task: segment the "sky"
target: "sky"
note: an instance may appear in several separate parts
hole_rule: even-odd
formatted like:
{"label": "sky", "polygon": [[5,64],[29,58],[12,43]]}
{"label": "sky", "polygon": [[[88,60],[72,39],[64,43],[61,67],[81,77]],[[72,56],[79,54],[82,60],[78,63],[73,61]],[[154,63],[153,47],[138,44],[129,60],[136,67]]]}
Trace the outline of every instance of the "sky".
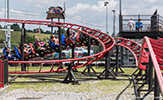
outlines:
{"label": "sky", "polygon": [[[9,15],[11,19],[22,19],[27,20],[25,19],[32,20],[46,20],[46,12],[50,6],[59,6],[63,7],[65,1],[66,13],[66,22],[76,24],[83,25],[91,28],[98,29],[104,32],[105,32],[106,28],[106,6],[104,6],[104,2],[107,0],[9,0],[10,4],[10,15]],[[163,0],[121,0],[122,4],[122,14],[127,15],[134,15],[143,14],[152,15],[157,8],[159,14],[163,16]],[[118,26],[119,17],[118,19],[119,13],[119,0],[108,0],[109,4],[107,5],[108,9],[108,32],[111,34],[113,31],[113,14],[112,10],[115,10],[116,20],[116,34],[119,30],[119,24]],[[0,18],[5,18],[5,4],[6,0],[0,0],[1,1],[0,6]],[[45,29],[50,30],[50,28],[44,26],[38,26]],[[32,28],[39,27],[37,26],[26,26],[29,28]],[[57,19],[53,20],[57,22]]]}

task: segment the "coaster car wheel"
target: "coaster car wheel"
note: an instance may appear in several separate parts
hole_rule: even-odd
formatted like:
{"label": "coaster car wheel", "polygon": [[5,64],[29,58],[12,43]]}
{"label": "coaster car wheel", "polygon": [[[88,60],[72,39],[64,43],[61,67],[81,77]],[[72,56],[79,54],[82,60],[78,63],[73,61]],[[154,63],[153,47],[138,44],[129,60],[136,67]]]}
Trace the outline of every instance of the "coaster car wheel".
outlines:
{"label": "coaster car wheel", "polygon": [[62,45],[62,49],[66,49],[68,47],[66,45]]}
{"label": "coaster car wheel", "polygon": [[44,57],[45,53],[44,50],[40,50],[39,53],[40,57]]}
{"label": "coaster car wheel", "polygon": [[55,51],[58,52],[59,51],[59,47],[57,47],[59,46],[55,47]]}

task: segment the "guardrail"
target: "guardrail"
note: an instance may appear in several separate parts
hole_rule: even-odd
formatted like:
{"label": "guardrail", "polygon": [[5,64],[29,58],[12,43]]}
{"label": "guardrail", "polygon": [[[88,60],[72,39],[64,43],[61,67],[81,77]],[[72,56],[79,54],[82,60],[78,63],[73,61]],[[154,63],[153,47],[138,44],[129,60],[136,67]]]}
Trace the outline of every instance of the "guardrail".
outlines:
{"label": "guardrail", "polygon": [[[121,27],[122,31],[130,31],[130,29],[128,25],[129,20],[132,18],[136,25],[136,21],[139,19],[141,19],[141,20],[143,24],[142,31],[156,31],[157,29],[157,31],[161,28],[162,31],[163,29],[163,17],[159,15],[122,15],[122,26]],[[135,27],[137,25],[134,26],[132,31],[135,32],[133,31],[137,31]]]}

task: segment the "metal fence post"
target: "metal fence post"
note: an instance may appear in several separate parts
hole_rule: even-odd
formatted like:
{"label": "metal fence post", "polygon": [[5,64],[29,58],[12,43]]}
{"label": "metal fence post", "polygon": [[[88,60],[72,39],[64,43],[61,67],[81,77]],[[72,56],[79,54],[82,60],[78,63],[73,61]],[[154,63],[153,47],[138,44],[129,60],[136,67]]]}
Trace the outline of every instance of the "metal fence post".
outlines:
{"label": "metal fence post", "polygon": [[158,80],[156,75],[156,71],[155,73],[155,77],[154,86],[154,100],[159,100],[160,92],[160,90]]}
{"label": "metal fence post", "polygon": [[4,69],[3,67],[4,71],[4,84],[8,83],[8,59],[4,59]]}

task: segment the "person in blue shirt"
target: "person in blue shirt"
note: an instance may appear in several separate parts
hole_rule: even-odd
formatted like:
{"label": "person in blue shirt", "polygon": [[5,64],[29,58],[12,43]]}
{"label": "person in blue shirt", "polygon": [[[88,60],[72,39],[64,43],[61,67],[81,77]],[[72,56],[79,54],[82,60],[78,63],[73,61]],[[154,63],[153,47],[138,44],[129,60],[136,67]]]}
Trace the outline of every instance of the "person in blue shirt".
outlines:
{"label": "person in blue shirt", "polygon": [[135,27],[136,25],[136,31],[142,31],[143,25],[142,21],[140,20],[142,19],[138,19],[136,22]]}
{"label": "person in blue shirt", "polygon": [[143,23],[141,19],[139,19],[139,31],[142,31],[143,25]]}

